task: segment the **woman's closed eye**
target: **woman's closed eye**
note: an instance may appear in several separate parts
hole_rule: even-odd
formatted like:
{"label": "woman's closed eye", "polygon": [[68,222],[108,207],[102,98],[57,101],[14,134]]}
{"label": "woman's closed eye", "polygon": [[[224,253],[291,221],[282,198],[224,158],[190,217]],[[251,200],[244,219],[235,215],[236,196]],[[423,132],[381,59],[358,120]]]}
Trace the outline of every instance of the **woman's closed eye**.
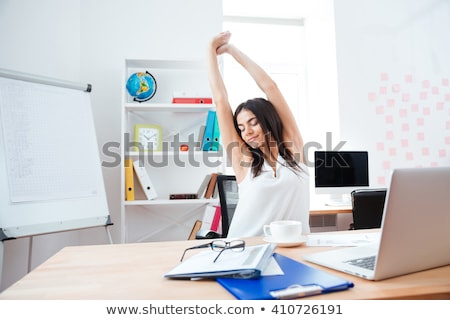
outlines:
{"label": "woman's closed eye", "polygon": [[259,123],[257,119],[255,118],[251,118],[247,123],[247,125],[238,125],[238,128],[241,132],[242,133],[246,131],[246,127],[255,127],[259,125]]}

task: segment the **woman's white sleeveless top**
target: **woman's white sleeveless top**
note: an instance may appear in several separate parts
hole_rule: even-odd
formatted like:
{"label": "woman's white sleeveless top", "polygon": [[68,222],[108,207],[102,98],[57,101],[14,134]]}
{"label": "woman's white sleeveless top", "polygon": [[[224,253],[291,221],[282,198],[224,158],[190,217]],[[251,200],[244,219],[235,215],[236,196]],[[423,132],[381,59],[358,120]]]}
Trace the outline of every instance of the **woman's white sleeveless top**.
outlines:
{"label": "woman's white sleeveless top", "polygon": [[275,220],[297,220],[302,221],[303,234],[310,233],[309,220],[310,188],[309,181],[309,172],[307,166],[300,162],[300,170],[295,170],[285,165],[285,160],[279,156],[276,168],[276,177],[273,170],[267,162],[264,163],[261,174],[253,179],[250,167],[247,175],[239,185],[239,200],[228,233],[228,238],[236,238],[258,236],[263,235],[263,226]]}

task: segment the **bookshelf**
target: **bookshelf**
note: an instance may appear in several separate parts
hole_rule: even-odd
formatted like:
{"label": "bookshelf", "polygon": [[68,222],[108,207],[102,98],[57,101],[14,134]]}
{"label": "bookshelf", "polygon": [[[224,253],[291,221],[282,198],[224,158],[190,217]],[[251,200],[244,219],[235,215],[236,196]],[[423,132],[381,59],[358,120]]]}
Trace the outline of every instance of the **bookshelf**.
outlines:
{"label": "bookshelf", "polygon": [[[222,172],[225,165],[223,151],[202,151],[199,134],[201,125],[205,125],[208,111],[214,109],[214,104],[190,103],[172,103],[174,97],[182,96],[211,97],[209,87],[205,62],[196,61],[125,59],[123,78],[121,162],[121,237],[122,243],[131,242],[186,240],[196,220],[201,219],[207,204],[218,202],[218,198],[208,199],[185,199],[169,200],[170,193],[196,193],[206,175],[215,172]],[[144,167],[157,193],[157,198],[148,200],[134,174],[134,200],[126,200],[126,190],[125,159],[138,160]],[[156,81],[156,91],[151,99],[143,102],[134,101],[126,88],[127,80],[133,73],[149,71]],[[162,151],[145,151],[136,148],[134,128],[139,124],[159,126],[162,130]],[[181,145],[188,145],[188,151],[181,150]]]}

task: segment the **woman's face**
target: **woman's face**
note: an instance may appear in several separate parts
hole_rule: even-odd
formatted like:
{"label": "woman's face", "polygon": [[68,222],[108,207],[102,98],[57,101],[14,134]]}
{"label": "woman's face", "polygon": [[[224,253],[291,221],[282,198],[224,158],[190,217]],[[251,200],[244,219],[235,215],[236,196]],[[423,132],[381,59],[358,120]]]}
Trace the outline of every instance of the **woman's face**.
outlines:
{"label": "woman's face", "polygon": [[244,141],[254,149],[259,148],[265,144],[265,135],[254,113],[244,108],[237,116],[236,118],[238,126],[241,132],[241,136]]}

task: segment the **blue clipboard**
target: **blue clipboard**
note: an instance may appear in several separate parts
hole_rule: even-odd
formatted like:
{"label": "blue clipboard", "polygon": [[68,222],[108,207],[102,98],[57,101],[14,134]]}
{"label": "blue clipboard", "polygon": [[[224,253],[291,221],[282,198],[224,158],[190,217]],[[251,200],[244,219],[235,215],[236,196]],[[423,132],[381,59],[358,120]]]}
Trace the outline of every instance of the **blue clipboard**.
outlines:
{"label": "blue clipboard", "polygon": [[274,252],[273,256],[283,271],[283,275],[264,276],[254,279],[246,279],[218,278],[217,281],[234,296],[238,299],[243,300],[263,300],[286,299],[291,299],[314,295],[322,294],[349,289],[353,287],[353,283],[342,278],[333,275],[324,271],[314,268],[302,263]]}

